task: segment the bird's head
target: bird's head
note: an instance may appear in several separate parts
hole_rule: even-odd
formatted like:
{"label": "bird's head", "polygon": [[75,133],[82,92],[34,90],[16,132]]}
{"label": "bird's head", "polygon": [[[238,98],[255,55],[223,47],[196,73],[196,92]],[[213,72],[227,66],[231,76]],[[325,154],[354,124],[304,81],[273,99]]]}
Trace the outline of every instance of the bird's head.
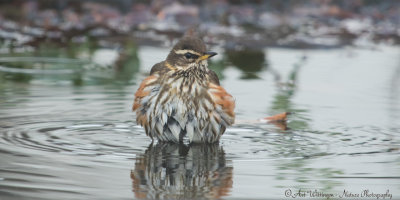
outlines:
{"label": "bird's head", "polygon": [[186,36],[179,41],[173,48],[170,52],[166,60],[171,66],[179,68],[187,68],[193,66],[197,66],[200,64],[205,65],[207,64],[207,60],[213,56],[218,54],[214,52],[206,52],[206,46],[202,40],[196,37],[190,37]]}

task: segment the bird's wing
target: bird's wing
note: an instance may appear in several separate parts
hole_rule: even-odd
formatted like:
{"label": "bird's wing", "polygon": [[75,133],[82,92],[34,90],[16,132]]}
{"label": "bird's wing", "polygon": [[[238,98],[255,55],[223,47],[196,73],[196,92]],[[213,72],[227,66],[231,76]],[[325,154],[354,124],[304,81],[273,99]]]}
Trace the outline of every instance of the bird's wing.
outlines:
{"label": "bird's wing", "polygon": [[141,105],[141,99],[145,97],[150,94],[151,90],[150,92],[148,85],[149,86],[153,84],[157,81],[159,76],[157,75],[150,75],[143,80],[136,92],[133,106],[132,110],[134,111],[138,109]]}
{"label": "bird's wing", "polygon": [[221,107],[223,112],[228,115],[228,119],[225,120],[229,125],[234,123],[235,113],[234,115],[235,102],[234,98],[222,87],[213,83],[209,83],[209,92],[215,104]]}
{"label": "bird's wing", "polygon": [[160,75],[170,70],[165,64],[165,61],[164,61],[154,65],[151,69],[150,74],[151,75],[147,77],[143,80],[135,94],[135,98],[132,110],[134,111],[138,109],[141,105],[141,99],[150,94],[150,91],[148,86],[152,85],[157,82],[158,79]]}

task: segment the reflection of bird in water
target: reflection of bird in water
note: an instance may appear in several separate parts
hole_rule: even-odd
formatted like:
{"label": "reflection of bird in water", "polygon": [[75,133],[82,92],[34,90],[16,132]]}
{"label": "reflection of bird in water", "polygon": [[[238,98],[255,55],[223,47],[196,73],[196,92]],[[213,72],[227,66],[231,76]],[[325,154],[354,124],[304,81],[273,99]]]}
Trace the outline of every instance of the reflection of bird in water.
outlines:
{"label": "reflection of bird in water", "polygon": [[232,186],[232,175],[233,169],[231,164],[227,163],[223,149],[217,144],[193,144],[189,145],[169,143],[159,143],[155,145],[151,144],[143,155],[136,158],[135,168],[131,173],[131,177],[133,184],[133,190],[136,198],[147,199],[213,199],[222,197],[228,195]]}

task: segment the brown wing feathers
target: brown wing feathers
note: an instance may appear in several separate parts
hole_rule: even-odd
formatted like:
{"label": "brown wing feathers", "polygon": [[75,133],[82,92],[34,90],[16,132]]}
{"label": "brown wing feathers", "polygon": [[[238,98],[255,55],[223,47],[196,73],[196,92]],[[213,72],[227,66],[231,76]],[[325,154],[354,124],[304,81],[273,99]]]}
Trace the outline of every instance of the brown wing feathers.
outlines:
{"label": "brown wing feathers", "polygon": [[144,97],[150,94],[150,91],[144,89],[146,88],[146,87],[149,83],[154,81],[158,77],[155,75],[151,75],[143,80],[141,84],[135,94],[135,98],[132,110],[134,111],[140,107],[140,100]]}
{"label": "brown wing feathers", "polygon": [[229,116],[234,117],[234,111],[235,103],[233,98],[229,93],[228,94],[224,88],[218,85],[211,83],[210,82],[209,86],[211,90],[211,95],[212,93],[214,101],[218,106],[219,104],[222,108]]}

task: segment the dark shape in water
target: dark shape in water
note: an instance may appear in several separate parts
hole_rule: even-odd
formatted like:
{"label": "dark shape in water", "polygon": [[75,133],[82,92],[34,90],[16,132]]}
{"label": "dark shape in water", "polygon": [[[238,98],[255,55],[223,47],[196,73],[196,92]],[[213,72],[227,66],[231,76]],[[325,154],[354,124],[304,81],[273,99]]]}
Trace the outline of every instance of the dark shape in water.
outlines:
{"label": "dark shape in water", "polygon": [[195,144],[189,145],[170,143],[159,143],[154,146],[152,142],[144,154],[137,157],[134,168],[131,172],[132,186],[136,198],[145,199],[194,199],[205,198],[216,199],[228,195],[232,187],[233,174],[233,169],[232,164],[226,161],[224,150],[217,144]]}
{"label": "dark shape in water", "polygon": [[248,79],[258,78],[257,77],[257,73],[267,66],[265,62],[266,61],[265,57],[264,52],[260,50],[255,50],[245,49],[243,50],[238,50],[240,51],[232,50],[227,50],[226,53],[227,59],[235,66],[241,70],[245,73],[243,77],[243,78]]}

